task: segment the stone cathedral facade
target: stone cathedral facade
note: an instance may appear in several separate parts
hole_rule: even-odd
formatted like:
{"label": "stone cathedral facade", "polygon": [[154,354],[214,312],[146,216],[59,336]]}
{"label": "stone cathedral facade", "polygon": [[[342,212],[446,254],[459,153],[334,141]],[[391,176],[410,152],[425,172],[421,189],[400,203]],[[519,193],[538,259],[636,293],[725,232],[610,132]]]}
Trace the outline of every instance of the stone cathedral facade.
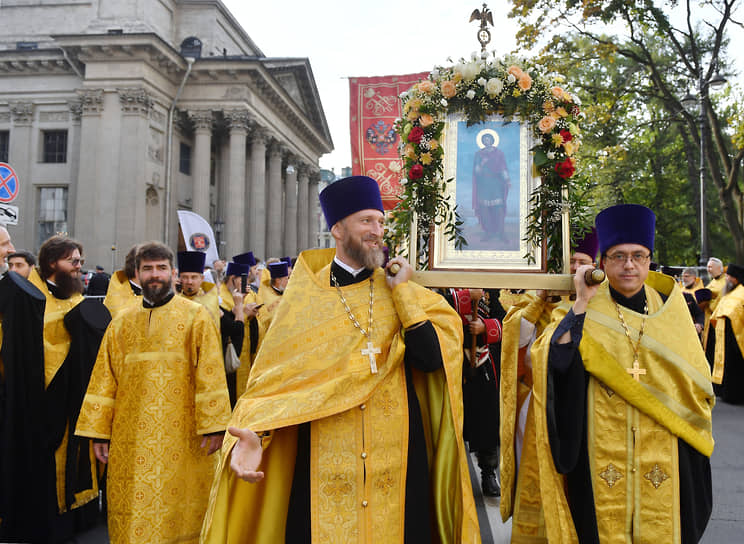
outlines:
{"label": "stone cathedral facade", "polygon": [[177,209],[194,210],[212,224],[220,241],[220,255],[224,257],[250,250],[262,258],[291,255],[318,244],[319,214],[318,198],[319,157],[334,148],[308,58],[267,58],[220,0],[5,0],[0,2],[0,162],[10,163],[21,181],[18,197],[11,204],[19,208],[19,224],[8,227],[16,247],[36,251],[42,241],[55,232],[66,232],[83,242],[88,265],[121,266],[126,252],[134,243],[151,239],[164,241],[175,249],[178,243]]}

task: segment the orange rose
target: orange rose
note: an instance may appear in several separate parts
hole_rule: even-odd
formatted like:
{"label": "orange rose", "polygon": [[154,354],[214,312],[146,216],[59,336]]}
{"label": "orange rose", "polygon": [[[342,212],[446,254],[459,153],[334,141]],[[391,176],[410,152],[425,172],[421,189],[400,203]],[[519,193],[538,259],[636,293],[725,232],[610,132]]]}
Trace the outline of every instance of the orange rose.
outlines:
{"label": "orange rose", "polygon": [[508,68],[507,72],[512,75],[518,80],[521,79],[521,78],[524,73],[518,66],[514,65],[513,65]]}
{"label": "orange rose", "polygon": [[411,109],[417,110],[421,107],[422,103],[421,99],[416,98],[416,99],[411,100],[407,103],[409,104]]}
{"label": "orange rose", "polygon": [[539,130],[543,133],[547,133],[551,131],[555,127],[556,121],[552,116],[545,116],[539,121],[538,126]]}
{"label": "orange rose", "polygon": [[556,86],[551,89],[551,91],[553,96],[558,99],[563,99],[564,92],[562,88],[557,86]]}
{"label": "orange rose", "polygon": [[428,94],[432,92],[435,88],[435,84],[432,82],[428,80],[424,80],[420,82],[419,81],[418,88],[420,91]]}
{"label": "orange rose", "polygon": [[523,72],[521,76],[518,79],[518,86],[522,91],[526,91],[530,89],[532,85],[532,80],[529,74]]}
{"label": "orange rose", "polygon": [[433,117],[429,114],[425,113],[420,116],[419,122],[422,127],[428,127],[432,125],[434,121]]}
{"label": "orange rose", "polygon": [[450,80],[446,80],[441,82],[441,91],[443,96],[448,99],[454,97],[456,94],[456,86],[454,82]]}

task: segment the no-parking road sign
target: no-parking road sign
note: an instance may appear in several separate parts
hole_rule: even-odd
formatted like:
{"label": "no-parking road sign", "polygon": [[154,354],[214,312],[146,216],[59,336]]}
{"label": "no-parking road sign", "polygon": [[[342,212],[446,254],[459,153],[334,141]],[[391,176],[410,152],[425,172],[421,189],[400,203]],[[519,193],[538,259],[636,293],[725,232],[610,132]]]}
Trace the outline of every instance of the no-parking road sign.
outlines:
{"label": "no-parking road sign", "polygon": [[19,186],[19,181],[16,173],[10,165],[2,162],[0,162],[0,202],[5,203],[12,202],[18,194]]}

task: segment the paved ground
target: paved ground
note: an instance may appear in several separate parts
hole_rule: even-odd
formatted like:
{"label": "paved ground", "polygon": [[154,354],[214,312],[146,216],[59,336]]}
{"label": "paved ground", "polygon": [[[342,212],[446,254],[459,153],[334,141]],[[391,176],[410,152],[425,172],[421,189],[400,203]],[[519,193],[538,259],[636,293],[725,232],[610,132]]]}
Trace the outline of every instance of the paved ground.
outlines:
{"label": "paved ground", "polygon": [[[713,413],[714,435],[716,442],[715,450],[711,459],[713,482],[714,503],[712,516],[701,543],[706,544],[734,544],[744,542],[744,431],[744,406],[733,406],[718,401]],[[511,531],[511,522],[503,524],[500,519],[498,498],[483,497],[480,491],[479,472],[473,456],[470,464],[473,489],[477,505],[483,544],[505,544],[509,542]],[[103,524],[81,536],[69,544],[107,544],[108,540],[106,528]]]}

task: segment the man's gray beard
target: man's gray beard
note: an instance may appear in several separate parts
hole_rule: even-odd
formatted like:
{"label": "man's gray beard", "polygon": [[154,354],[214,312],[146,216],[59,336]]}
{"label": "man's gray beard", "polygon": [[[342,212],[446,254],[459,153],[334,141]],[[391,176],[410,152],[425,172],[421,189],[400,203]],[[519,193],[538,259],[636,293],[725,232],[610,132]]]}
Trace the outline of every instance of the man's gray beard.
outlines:
{"label": "man's gray beard", "polygon": [[[151,280],[151,282],[142,285],[142,294],[145,299],[154,304],[158,303],[165,299],[171,290],[171,286],[170,282],[163,282],[159,280]],[[157,281],[158,286],[152,286],[152,281]]]}
{"label": "man's gray beard", "polygon": [[725,285],[722,292],[722,296],[731,292],[736,286],[730,280],[726,280]]}
{"label": "man's gray beard", "polygon": [[69,273],[58,270],[55,275],[54,283],[56,287],[56,292],[59,298],[66,299],[75,294],[81,294],[84,290],[84,285],[82,279],[79,277],[74,277]]}
{"label": "man's gray beard", "polygon": [[362,244],[358,244],[352,237],[346,236],[343,241],[344,250],[347,255],[356,262],[361,264],[366,269],[373,269],[380,267],[384,264],[384,252],[380,247],[367,249]]}

